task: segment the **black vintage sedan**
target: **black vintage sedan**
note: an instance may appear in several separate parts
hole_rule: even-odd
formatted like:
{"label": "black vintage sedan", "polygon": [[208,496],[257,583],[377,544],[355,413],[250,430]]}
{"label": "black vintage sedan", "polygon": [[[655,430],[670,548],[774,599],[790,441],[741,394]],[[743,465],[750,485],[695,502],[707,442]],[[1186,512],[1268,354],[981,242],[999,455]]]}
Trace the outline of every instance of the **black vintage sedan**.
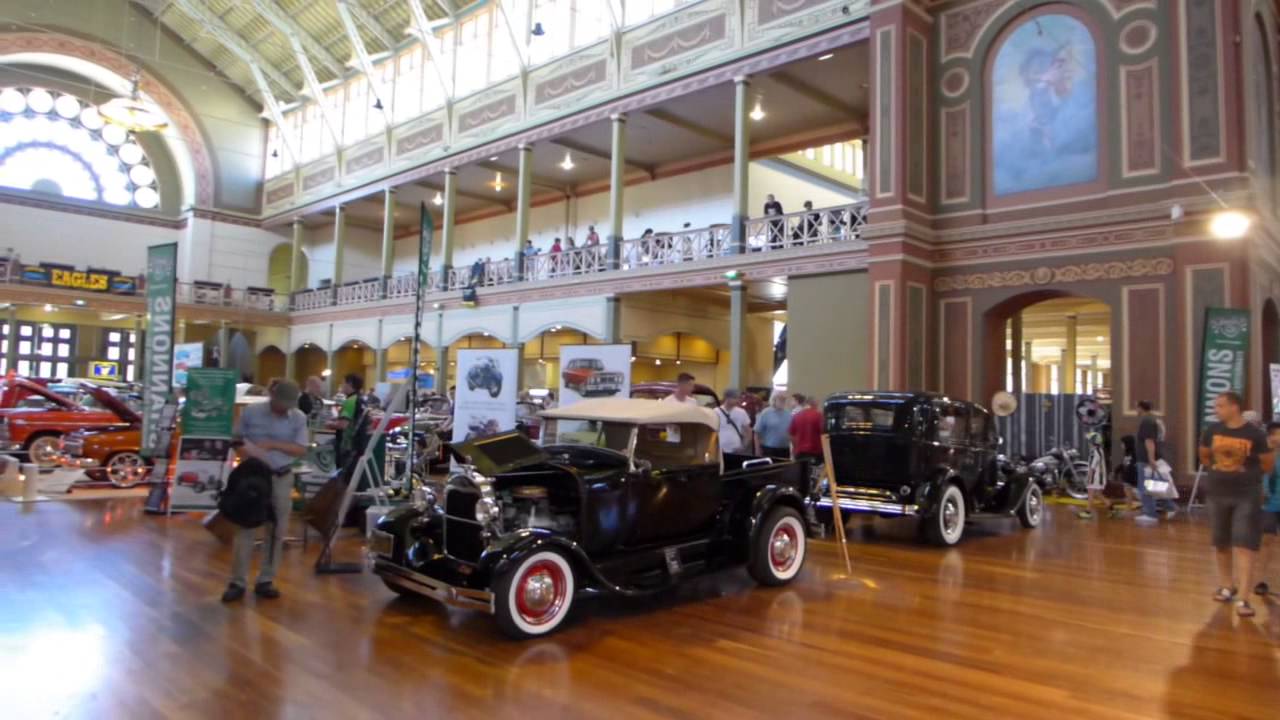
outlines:
{"label": "black vintage sedan", "polygon": [[395,509],[379,520],[371,541],[375,571],[396,593],[425,595],[447,604],[490,612],[507,634],[519,638],[542,636],[559,628],[577,599],[586,594],[648,595],[665,589],[688,577],[735,564],[746,564],[751,576],[762,585],[781,585],[795,578],[804,564],[809,523],[805,519],[809,472],[805,464],[724,454],[717,449],[717,420],[709,409],[649,400],[597,399],[543,412],[543,448],[516,431],[474,440],[451,447],[463,469],[449,479],[441,499],[423,491],[415,503]]}
{"label": "black vintage sedan", "polygon": [[[996,463],[1000,442],[992,415],[981,405],[930,393],[844,392],[831,395],[824,404],[825,431],[829,435],[832,467],[842,512],[919,517],[923,535],[936,544],[953,545],[961,539],[967,522],[990,518],[1017,516],[1024,528],[1037,528],[1044,514],[1041,488],[1025,473],[1002,473]],[[815,499],[820,517],[830,518],[831,498],[828,488],[817,489]]]}

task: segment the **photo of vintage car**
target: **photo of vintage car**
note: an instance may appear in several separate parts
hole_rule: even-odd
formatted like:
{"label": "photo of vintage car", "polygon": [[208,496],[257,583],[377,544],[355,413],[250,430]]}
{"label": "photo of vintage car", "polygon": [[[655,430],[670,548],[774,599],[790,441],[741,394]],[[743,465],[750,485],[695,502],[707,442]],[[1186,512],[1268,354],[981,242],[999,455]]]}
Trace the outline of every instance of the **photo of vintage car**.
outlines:
{"label": "photo of vintage car", "polygon": [[563,387],[572,390],[583,397],[606,396],[615,395],[622,391],[625,378],[623,372],[606,370],[603,360],[596,358],[573,358],[566,363],[561,374]]}
{"label": "photo of vintage car", "polygon": [[52,467],[58,465],[64,436],[79,430],[118,430],[140,423],[140,417],[125,401],[108,389],[92,383],[79,383],[79,399],[55,392],[44,385],[19,378],[5,380],[6,396],[16,398],[19,406],[0,409],[0,451],[25,453],[31,462],[42,467]]}
{"label": "photo of vintage car", "polygon": [[[871,513],[886,517],[919,517],[921,533],[933,543],[948,546],[961,541],[967,522],[1016,516],[1024,528],[1036,528],[1044,514],[1042,490],[1026,473],[1001,473],[996,463],[1000,443],[994,417],[983,406],[930,393],[844,392],[829,396],[824,405],[824,423],[830,440],[831,462],[842,513]],[[830,521],[832,504],[828,487],[819,487],[814,498],[819,519]]]}
{"label": "photo of vintage car", "polygon": [[449,478],[441,497],[424,490],[416,503],[396,508],[380,519],[370,541],[375,571],[393,591],[403,595],[421,594],[450,605],[492,613],[503,632],[520,639],[545,635],[559,628],[581,596],[592,594],[641,596],[659,592],[697,574],[744,564],[753,578],[762,585],[782,585],[794,579],[804,565],[808,531],[805,500],[810,495],[807,464],[721,454],[717,440],[718,421],[709,409],[635,399],[594,399],[543,412],[543,448],[516,431],[450,447],[462,469]]}
{"label": "photo of vintage car", "polygon": [[470,391],[474,391],[478,388],[485,390],[491,397],[496,399],[501,393],[503,385],[503,375],[495,358],[484,355],[470,369],[467,374],[467,386]]}

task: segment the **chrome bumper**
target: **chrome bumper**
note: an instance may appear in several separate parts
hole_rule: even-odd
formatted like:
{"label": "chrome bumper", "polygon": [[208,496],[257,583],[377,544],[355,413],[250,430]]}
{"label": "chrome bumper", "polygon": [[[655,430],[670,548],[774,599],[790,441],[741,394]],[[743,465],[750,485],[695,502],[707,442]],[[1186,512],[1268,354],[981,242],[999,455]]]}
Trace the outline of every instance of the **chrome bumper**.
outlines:
{"label": "chrome bumper", "polygon": [[[887,515],[916,516],[920,514],[919,505],[894,503],[875,500],[846,498],[839,498],[840,509],[845,512],[872,513]],[[818,500],[815,505],[819,509],[830,511],[833,506],[829,497],[825,497]]]}
{"label": "chrome bumper", "polygon": [[0,452],[8,452],[22,450],[24,445],[20,442],[5,440],[0,442]]}
{"label": "chrome bumper", "polygon": [[483,611],[494,614],[493,594],[487,591],[475,590],[453,586],[436,579],[407,569],[380,556],[375,558],[373,571],[389,582],[435,600],[449,606]]}

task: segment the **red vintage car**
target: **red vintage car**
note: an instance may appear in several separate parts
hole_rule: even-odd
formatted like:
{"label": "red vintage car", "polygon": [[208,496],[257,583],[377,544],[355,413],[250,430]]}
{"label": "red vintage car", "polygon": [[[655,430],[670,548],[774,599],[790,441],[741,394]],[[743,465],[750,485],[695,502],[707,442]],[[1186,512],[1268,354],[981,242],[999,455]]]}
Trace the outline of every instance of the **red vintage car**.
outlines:
{"label": "red vintage car", "polygon": [[44,467],[57,466],[63,436],[78,430],[114,428],[140,423],[140,417],[109,390],[89,383],[80,383],[78,389],[84,394],[79,401],[55,392],[40,383],[21,378],[5,379],[0,399],[0,452],[25,453],[31,462]]}
{"label": "red vintage car", "polygon": [[617,395],[623,388],[624,376],[622,372],[607,370],[602,360],[595,358],[575,358],[568,361],[562,372],[562,383],[565,389],[571,389],[583,397]]}

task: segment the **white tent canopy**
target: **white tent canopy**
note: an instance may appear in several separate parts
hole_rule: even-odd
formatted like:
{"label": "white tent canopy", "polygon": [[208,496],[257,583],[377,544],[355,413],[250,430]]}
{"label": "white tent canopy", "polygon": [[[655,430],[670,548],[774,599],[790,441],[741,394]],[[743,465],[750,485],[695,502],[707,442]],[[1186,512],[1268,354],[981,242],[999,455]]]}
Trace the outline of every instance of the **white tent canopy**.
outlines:
{"label": "white tent canopy", "polygon": [[719,423],[712,410],[685,404],[655,400],[618,398],[585,399],[567,407],[551,409],[539,413],[543,418],[617,422],[632,424],[702,424],[714,430],[719,430]]}

